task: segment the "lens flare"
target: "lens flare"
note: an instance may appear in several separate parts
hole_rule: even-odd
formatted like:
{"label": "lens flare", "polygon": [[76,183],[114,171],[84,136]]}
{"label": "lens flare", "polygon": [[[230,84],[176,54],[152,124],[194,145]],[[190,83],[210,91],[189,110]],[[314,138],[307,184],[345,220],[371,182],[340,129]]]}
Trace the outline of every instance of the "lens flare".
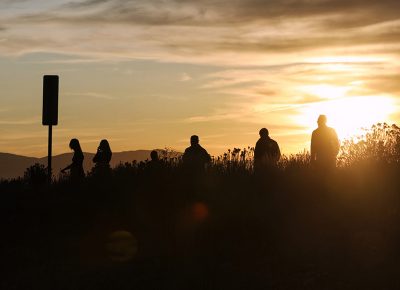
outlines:
{"label": "lens flare", "polygon": [[114,262],[125,262],[130,260],[134,258],[138,251],[138,244],[137,240],[130,232],[123,230],[120,230],[113,232],[108,236],[108,240],[106,246],[108,253],[109,258]]}

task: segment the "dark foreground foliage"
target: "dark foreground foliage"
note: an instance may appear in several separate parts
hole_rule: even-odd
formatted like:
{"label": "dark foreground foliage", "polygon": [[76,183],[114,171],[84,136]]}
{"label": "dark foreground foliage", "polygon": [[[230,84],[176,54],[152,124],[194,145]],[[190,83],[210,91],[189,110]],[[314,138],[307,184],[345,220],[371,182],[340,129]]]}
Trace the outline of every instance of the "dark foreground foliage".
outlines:
{"label": "dark foreground foliage", "polygon": [[[127,163],[116,168],[107,176],[90,175],[77,185],[61,178],[50,186],[34,186],[24,180],[4,181],[0,184],[1,196],[1,254],[3,266],[0,289],[400,289],[400,225],[400,186],[397,142],[386,143],[376,152],[370,149],[380,145],[382,135],[377,136],[364,136],[364,145],[350,141],[343,146],[338,169],[331,172],[322,172],[310,166],[307,153],[283,158],[277,170],[254,175],[251,164],[251,148],[245,152],[235,149],[216,159],[203,176],[191,176],[182,167],[178,159],[168,159],[162,167],[141,163]],[[381,124],[372,130],[398,130],[397,128]],[[355,158],[356,152],[364,152]],[[379,150],[392,153],[381,154]]]}

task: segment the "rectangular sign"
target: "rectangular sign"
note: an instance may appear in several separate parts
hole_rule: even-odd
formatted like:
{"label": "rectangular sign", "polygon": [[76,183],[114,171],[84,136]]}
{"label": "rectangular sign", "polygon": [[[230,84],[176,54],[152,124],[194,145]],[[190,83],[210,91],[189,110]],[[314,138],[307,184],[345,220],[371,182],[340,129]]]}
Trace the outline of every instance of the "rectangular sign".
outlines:
{"label": "rectangular sign", "polygon": [[58,101],[59,79],[59,75],[45,75],[43,78],[43,104],[42,125],[57,125],[58,121]]}

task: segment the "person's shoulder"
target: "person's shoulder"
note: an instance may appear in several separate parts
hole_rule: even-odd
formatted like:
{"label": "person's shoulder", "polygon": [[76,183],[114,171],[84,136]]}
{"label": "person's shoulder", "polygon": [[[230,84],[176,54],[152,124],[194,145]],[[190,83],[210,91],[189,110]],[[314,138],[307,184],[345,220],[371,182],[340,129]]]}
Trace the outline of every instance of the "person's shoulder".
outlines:
{"label": "person's shoulder", "polygon": [[258,138],[260,139],[256,142],[256,147],[261,147],[259,146],[263,147],[267,145],[268,145],[269,141],[269,139],[262,138]]}
{"label": "person's shoulder", "polygon": [[279,148],[278,142],[272,139],[270,141],[272,147],[276,149],[280,149]]}
{"label": "person's shoulder", "polygon": [[270,142],[277,145],[278,144],[277,141],[271,138],[270,137]]}
{"label": "person's shoulder", "polygon": [[334,132],[332,133],[336,133],[336,130],[334,128],[330,127],[328,127],[329,131]]}
{"label": "person's shoulder", "polygon": [[207,150],[203,147],[200,145],[199,145],[198,149],[202,151],[203,152],[207,153]]}
{"label": "person's shoulder", "polygon": [[320,134],[321,130],[320,128],[317,128],[312,131],[312,136],[314,136]]}

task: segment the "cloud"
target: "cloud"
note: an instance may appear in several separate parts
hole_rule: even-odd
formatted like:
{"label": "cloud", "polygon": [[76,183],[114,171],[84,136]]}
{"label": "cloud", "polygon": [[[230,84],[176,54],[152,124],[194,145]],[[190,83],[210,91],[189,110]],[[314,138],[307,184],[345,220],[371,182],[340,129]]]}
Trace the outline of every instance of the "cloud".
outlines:
{"label": "cloud", "polygon": [[[17,140],[24,140],[22,141],[31,140],[38,140],[43,139],[45,138],[47,133],[43,131],[44,132],[32,132],[28,133],[24,132],[19,132],[9,133],[2,138],[1,143],[6,144],[12,143],[13,142]],[[39,145],[34,145],[37,146]]]}
{"label": "cloud", "polygon": [[87,0],[85,1],[78,1],[68,2],[62,6],[69,9],[80,9],[89,7],[93,7],[105,4],[112,2],[112,0]]}
{"label": "cloud", "polygon": [[400,77],[398,73],[392,72],[388,72],[390,73],[382,74],[374,74],[369,76],[365,81],[365,86],[368,90],[378,94],[383,92],[387,94],[390,94],[399,96],[400,94]]}
{"label": "cloud", "polygon": [[[385,53],[390,45],[400,45],[400,17],[397,12],[400,8],[400,2],[396,0],[383,0],[378,2],[371,0],[303,0],[299,1],[277,0],[264,1],[260,0],[232,1],[227,6],[225,1],[210,1],[151,0],[145,1],[97,0],[62,2],[58,6],[48,5],[29,13],[18,13],[0,20],[0,27],[6,25],[11,28],[3,32],[7,40],[0,50],[0,54],[23,54],[35,51],[45,51],[78,54],[96,59],[117,59],[150,58],[164,61],[235,65],[248,65],[281,63],[283,59],[290,62],[329,51],[333,54],[347,53],[364,54],[379,50]],[[26,1],[26,6],[33,1]]]}
{"label": "cloud", "polygon": [[94,92],[66,92],[65,95],[71,96],[88,97],[92,98],[109,100],[113,100],[117,99],[115,97],[100,93]]}
{"label": "cloud", "polygon": [[183,73],[180,78],[179,80],[182,82],[184,82],[192,80],[192,77],[187,73]]}
{"label": "cloud", "polygon": [[[333,23],[343,28],[364,26],[399,18],[397,11],[400,10],[400,3],[396,0],[383,0],[378,2],[374,0],[300,0],[296,1],[280,0],[232,0],[227,6],[225,1],[204,0],[200,2],[193,0],[149,0],[145,1],[105,0],[80,1],[68,2],[61,6],[63,12],[69,17],[75,19],[85,16],[88,22],[93,21],[97,22],[102,21],[136,23],[154,25],[227,25],[244,24],[262,22],[281,22],[293,19],[317,18],[331,28]],[[60,16],[59,9],[54,9],[51,13]],[[72,13],[78,13],[83,16],[73,17]]]}
{"label": "cloud", "polygon": [[238,114],[206,114],[208,115],[190,117],[183,121],[190,123],[205,122],[215,121],[228,120],[230,120],[235,119],[241,116]]}
{"label": "cloud", "polygon": [[41,119],[39,117],[35,117],[35,118],[24,119],[18,120],[0,120],[0,125],[34,125],[39,124],[41,123]]}

